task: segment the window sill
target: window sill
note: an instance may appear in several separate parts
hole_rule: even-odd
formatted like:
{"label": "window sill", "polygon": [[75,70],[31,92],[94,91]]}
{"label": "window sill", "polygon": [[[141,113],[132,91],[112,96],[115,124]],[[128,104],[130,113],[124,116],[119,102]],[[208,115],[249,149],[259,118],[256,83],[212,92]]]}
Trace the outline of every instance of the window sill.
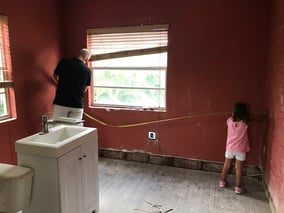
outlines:
{"label": "window sill", "polygon": [[16,118],[9,118],[1,120],[0,119],[0,124],[10,122],[16,120]]}
{"label": "window sill", "polygon": [[140,111],[157,112],[166,112],[166,109],[162,108],[151,108],[135,107],[119,107],[103,106],[90,106],[89,108],[99,109],[103,109],[109,112],[112,111],[118,111],[122,110],[129,111]]}

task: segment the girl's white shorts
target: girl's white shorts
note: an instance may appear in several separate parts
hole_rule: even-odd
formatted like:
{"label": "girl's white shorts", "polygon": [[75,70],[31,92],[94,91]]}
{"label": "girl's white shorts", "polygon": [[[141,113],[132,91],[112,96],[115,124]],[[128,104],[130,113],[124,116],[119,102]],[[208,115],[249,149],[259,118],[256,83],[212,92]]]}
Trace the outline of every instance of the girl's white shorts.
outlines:
{"label": "girl's white shorts", "polygon": [[247,160],[246,159],[246,152],[234,152],[226,151],[225,153],[225,157],[229,159],[237,158],[236,159],[236,160],[243,161]]}

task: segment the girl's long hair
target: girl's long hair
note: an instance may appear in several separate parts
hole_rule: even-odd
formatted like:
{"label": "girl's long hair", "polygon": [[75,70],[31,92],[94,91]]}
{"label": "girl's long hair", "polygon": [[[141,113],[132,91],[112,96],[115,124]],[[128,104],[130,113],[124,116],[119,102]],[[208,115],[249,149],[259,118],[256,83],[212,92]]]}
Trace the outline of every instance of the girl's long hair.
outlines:
{"label": "girl's long hair", "polygon": [[246,123],[248,122],[248,118],[249,114],[248,115],[247,105],[243,103],[237,103],[233,106],[232,113],[233,121],[236,122],[241,120],[245,122]]}

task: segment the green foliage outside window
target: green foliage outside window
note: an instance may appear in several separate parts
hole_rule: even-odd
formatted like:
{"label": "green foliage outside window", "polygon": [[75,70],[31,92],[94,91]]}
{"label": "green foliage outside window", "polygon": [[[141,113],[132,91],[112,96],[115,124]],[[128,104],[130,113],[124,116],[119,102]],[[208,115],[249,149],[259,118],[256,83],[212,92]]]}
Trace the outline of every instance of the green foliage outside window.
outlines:
{"label": "green foliage outside window", "polygon": [[155,107],[165,107],[164,99],[165,87],[165,71],[139,70],[128,71],[122,70],[96,70],[96,74],[94,82],[96,86],[94,94],[96,103],[107,104],[111,104],[132,106]]}
{"label": "green foliage outside window", "polygon": [[6,113],[6,104],[5,104],[3,99],[1,94],[0,99],[0,116],[4,116]]}

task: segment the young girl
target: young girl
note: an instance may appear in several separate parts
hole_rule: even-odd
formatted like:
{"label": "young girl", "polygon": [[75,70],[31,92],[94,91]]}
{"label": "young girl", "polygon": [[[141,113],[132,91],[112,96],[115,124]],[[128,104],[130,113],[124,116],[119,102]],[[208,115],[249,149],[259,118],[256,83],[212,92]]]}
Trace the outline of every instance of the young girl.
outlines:
{"label": "young girl", "polygon": [[241,186],[242,172],[242,167],[243,163],[246,159],[246,154],[249,150],[249,144],[247,132],[248,124],[247,126],[248,119],[248,115],[247,106],[243,103],[238,103],[233,106],[232,112],[232,116],[227,119],[227,128],[228,126],[227,135],[226,149],[225,156],[225,160],[219,184],[222,188],[226,186],[226,177],[228,173],[234,158],[236,159],[235,164],[236,174],[236,178],[235,193],[240,195],[243,191]]}

